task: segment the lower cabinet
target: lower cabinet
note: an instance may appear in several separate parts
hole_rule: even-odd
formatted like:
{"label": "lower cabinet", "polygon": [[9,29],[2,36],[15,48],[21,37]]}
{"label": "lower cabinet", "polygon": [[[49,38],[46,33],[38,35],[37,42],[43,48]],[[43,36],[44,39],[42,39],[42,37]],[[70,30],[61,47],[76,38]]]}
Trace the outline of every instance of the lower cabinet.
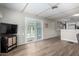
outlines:
{"label": "lower cabinet", "polygon": [[17,47],[17,36],[15,35],[2,35],[1,42],[1,51],[2,53],[6,53]]}
{"label": "lower cabinet", "polygon": [[1,36],[0,38],[0,54],[1,52]]}

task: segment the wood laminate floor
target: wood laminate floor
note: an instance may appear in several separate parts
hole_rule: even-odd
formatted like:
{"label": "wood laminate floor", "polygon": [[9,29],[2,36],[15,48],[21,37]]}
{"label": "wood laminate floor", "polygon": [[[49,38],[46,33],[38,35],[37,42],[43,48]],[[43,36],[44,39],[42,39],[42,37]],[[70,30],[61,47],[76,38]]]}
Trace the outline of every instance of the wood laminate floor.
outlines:
{"label": "wood laminate floor", "polygon": [[36,42],[30,43],[23,45],[19,46],[15,49],[11,51],[8,53],[3,53],[0,55],[5,56],[78,56],[79,54],[79,44],[66,42],[67,41],[61,41],[58,37],[56,38],[49,39],[47,40],[43,40]]}

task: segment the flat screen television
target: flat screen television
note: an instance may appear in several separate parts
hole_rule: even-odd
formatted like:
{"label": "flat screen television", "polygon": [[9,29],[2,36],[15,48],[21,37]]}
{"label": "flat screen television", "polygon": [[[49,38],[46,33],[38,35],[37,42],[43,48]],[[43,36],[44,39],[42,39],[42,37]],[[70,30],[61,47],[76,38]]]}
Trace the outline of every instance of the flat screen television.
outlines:
{"label": "flat screen television", "polygon": [[0,33],[7,34],[16,34],[17,32],[17,25],[15,24],[10,24],[4,23],[0,23]]}

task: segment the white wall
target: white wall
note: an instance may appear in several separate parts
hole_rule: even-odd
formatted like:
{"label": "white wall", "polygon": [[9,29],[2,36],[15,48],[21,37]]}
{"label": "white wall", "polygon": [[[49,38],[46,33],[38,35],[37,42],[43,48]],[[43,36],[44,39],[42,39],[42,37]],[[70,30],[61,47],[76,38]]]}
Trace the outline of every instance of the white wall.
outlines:
{"label": "white wall", "polygon": [[[25,44],[25,27],[26,29],[25,24],[25,15],[19,12],[15,11],[2,7],[0,7],[0,12],[2,13],[3,17],[0,21],[1,22],[6,23],[17,24],[18,26],[18,34],[17,32],[18,37],[17,35],[18,41],[18,45]],[[43,39],[47,39],[53,37],[58,36],[57,32],[55,26],[56,28],[55,24],[56,26],[56,23],[52,21],[52,22],[49,20],[38,18],[34,18],[32,19],[40,20],[42,22],[43,28]],[[45,23],[48,23],[48,28],[45,28]],[[32,18],[31,16],[30,18]],[[27,17],[27,16],[26,15],[26,17]]]}
{"label": "white wall", "polygon": [[24,36],[24,27],[25,29],[24,25],[25,21],[24,23],[24,16],[19,12],[15,11],[2,7],[0,7],[0,11],[3,17],[0,21],[1,22],[6,23],[17,24],[18,26],[18,31],[17,29],[18,32],[17,33],[18,37],[17,35],[18,40],[17,38],[18,42],[18,45],[24,44],[22,43],[25,41]]}
{"label": "white wall", "polygon": [[[55,21],[51,21],[47,20],[46,22],[44,19],[43,24],[43,39],[46,39],[58,36],[56,25],[56,22]],[[48,28],[45,27],[45,23],[48,23]]]}

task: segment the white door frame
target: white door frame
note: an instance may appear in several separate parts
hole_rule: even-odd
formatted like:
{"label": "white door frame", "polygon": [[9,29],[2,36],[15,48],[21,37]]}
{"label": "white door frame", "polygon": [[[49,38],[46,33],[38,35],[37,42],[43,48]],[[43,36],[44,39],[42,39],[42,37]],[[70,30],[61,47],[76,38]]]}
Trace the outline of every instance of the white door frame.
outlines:
{"label": "white door frame", "polygon": [[26,31],[27,33],[26,28],[27,27],[26,23],[29,21],[27,20],[31,21],[32,20],[37,21],[41,23],[41,27],[42,31],[41,29],[42,34],[41,37],[42,35],[41,39],[38,39],[31,42],[34,42],[38,41],[43,40],[43,22],[41,20],[35,19],[28,17],[25,18],[25,43],[31,43],[29,42],[27,42]]}

